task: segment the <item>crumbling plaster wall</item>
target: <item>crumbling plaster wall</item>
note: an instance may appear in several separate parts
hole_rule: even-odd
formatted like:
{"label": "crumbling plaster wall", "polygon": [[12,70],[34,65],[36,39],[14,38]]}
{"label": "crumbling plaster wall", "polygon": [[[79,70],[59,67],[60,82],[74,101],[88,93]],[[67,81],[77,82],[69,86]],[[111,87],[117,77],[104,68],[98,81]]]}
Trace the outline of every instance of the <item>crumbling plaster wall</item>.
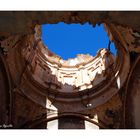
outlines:
{"label": "crumbling plaster wall", "polygon": [[[23,38],[24,34],[25,35],[31,36],[35,32],[34,28],[36,24],[52,23],[56,23],[62,21],[66,23],[79,23],[84,24],[82,23],[88,22],[87,21],[95,26],[98,22],[98,24],[105,22],[109,27],[112,22],[115,26],[119,26],[115,29],[119,32],[122,39],[123,44],[128,43],[126,47],[128,51],[135,52],[139,53],[139,34],[140,30],[139,26],[140,18],[140,13],[138,12],[108,12],[110,11],[104,12],[78,12],[74,11],[72,12],[0,12],[0,40],[3,41],[8,37],[8,43],[1,43],[1,47],[4,48],[4,58],[7,62],[10,68],[10,69],[14,74],[14,69],[12,69],[13,65],[18,65],[14,67],[16,67],[20,69],[21,73],[15,73],[15,75],[11,75],[12,83],[14,80],[14,86],[17,84],[18,85],[20,81],[21,75],[24,71],[24,65],[26,68],[26,62],[21,59],[21,63],[24,63],[23,67],[18,66],[19,64],[14,60],[17,58],[12,57],[14,53],[14,49],[17,50],[16,45],[17,41],[21,40],[21,47],[26,47],[22,45],[22,41],[28,41],[25,36],[25,40]],[[131,91],[126,89],[126,94],[127,96],[130,92],[131,93],[131,97],[126,98],[126,104],[124,103],[125,108],[123,110],[127,109],[125,116],[129,115],[130,113],[130,121],[134,123],[128,123],[131,125],[127,125],[124,127],[135,128],[139,128],[139,101],[137,96],[133,96],[133,92],[135,91],[139,91],[139,85],[133,84],[131,90]],[[19,110],[14,114],[18,114],[13,120],[16,119],[15,123],[16,122],[20,121],[20,122],[22,126],[22,122],[18,119],[17,121],[18,115],[21,116],[24,111],[25,108],[26,111],[26,107],[22,109],[20,112],[20,107],[24,106],[24,103],[22,101],[24,100],[24,102],[28,102],[26,99],[21,99],[24,98],[19,96],[21,95],[17,95],[17,99],[15,95],[15,105],[14,110]],[[133,71],[129,76],[132,77],[130,81],[130,82],[137,79],[136,76],[139,72],[137,71],[138,72]],[[120,106],[119,109],[118,109],[118,105],[122,106],[121,102],[119,98],[117,98],[118,104],[116,105],[116,100],[114,96],[114,100],[113,105],[116,106],[116,110],[119,110],[120,110]],[[24,116],[25,120],[34,118],[37,115],[37,111],[36,113],[32,113],[28,117]],[[104,109],[105,107],[104,105],[103,107],[99,107],[100,112],[101,111],[109,108],[108,106]],[[26,103],[30,106],[28,112],[29,110],[29,113],[32,108],[32,103]],[[112,128],[116,126],[118,129],[120,124],[115,124]],[[18,103],[18,97],[22,100],[21,103]],[[13,58],[11,59],[7,59],[7,55],[12,56],[8,58]],[[129,103],[132,99],[133,104],[129,104]],[[106,112],[104,110],[103,113],[97,113],[99,114],[104,114]],[[36,109],[38,105],[35,104],[34,106]],[[1,90],[6,85],[2,85]],[[6,93],[9,92],[3,90],[5,94]],[[6,109],[6,105],[2,107]],[[41,109],[37,109],[39,113]],[[0,118],[4,118],[5,115],[4,115]],[[101,115],[101,118],[104,118],[103,115]],[[111,122],[112,125],[112,120],[111,120],[107,122]],[[133,82],[138,84],[140,82]],[[139,64],[138,62],[137,66],[138,68]],[[44,110],[40,112],[43,113]],[[4,123],[5,121],[6,120],[2,121]],[[3,95],[1,91],[2,97]],[[4,98],[2,102],[5,100]],[[127,120],[123,122],[127,122]],[[117,120],[116,123],[118,123]],[[19,44],[18,47],[20,46]],[[18,56],[18,51],[17,54]]]}
{"label": "crumbling plaster wall", "polygon": [[139,112],[140,104],[140,91],[139,93],[140,87],[140,57],[139,58],[138,56],[136,60],[134,64],[133,62],[132,68],[130,72],[130,76],[128,78],[128,82],[127,80],[125,95],[126,93],[125,100],[125,110],[124,114],[125,118],[125,127],[128,128],[140,128],[140,110]]}
{"label": "crumbling plaster wall", "polygon": [[98,23],[112,23],[121,25],[125,27],[130,27],[138,31],[139,29],[139,25],[140,19],[139,12],[121,12],[113,11],[99,12],[93,11],[90,12],[86,11],[82,12],[74,11],[73,12],[65,11],[45,12],[46,11],[42,12],[0,12],[0,18],[1,16],[0,23],[0,30],[1,34],[5,35],[9,35],[12,34],[12,35],[16,34],[20,34],[33,33],[35,25],[37,24],[41,24],[50,23],[50,24],[55,23],[62,21],[66,23],[80,23],[82,24],[88,21],[90,23],[94,25],[95,25]]}

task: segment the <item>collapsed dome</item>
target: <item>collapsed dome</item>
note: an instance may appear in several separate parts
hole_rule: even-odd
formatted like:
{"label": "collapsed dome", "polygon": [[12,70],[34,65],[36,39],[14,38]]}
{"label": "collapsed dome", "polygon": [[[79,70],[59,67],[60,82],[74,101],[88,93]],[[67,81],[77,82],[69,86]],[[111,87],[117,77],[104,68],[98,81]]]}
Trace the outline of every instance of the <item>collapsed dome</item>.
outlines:
{"label": "collapsed dome", "polygon": [[[114,58],[108,49],[102,49],[98,51],[95,57],[92,56],[80,55],[76,58],[69,61],[62,60],[61,58],[49,51],[41,40],[41,30],[40,26],[36,26],[35,30],[35,34],[28,35],[21,39],[23,41],[16,44],[16,51],[13,58],[16,65],[11,64],[13,68],[12,72],[18,74],[22,73],[22,79],[21,84],[24,85],[21,90],[24,95],[33,100],[39,104],[42,104],[43,100],[42,96],[45,98],[45,102],[49,102],[46,100],[55,101],[55,106],[61,108],[65,111],[68,109],[72,111],[78,111],[86,109],[84,107],[92,108],[100,105],[108,101],[111,97],[117,93],[123,85],[127,77],[129,69],[129,55],[127,54],[127,50],[124,45],[119,43],[120,37],[116,30],[116,26],[112,24],[106,27],[110,40],[114,42],[118,52],[114,62]],[[78,107],[73,110],[72,103]],[[13,74],[12,78],[16,81],[17,79]],[[3,41],[2,46],[7,46]],[[31,91],[27,92],[26,86]],[[21,72],[21,66],[25,70]],[[62,108],[65,104],[66,108]],[[43,104],[45,108],[46,104]]]}
{"label": "collapsed dome", "polygon": [[106,73],[111,65],[112,69],[114,69],[115,56],[107,49],[103,48],[99,50],[98,51],[96,56],[94,57],[88,54],[78,54],[76,58],[72,58],[67,60],[64,60],[60,57],[56,55],[48,49],[48,47],[44,45],[44,44],[41,40],[38,45],[38,54],[39,56],[34,65],[36,65],[38,71],[39,67],[40,60],[42,64],[43,62],[43,69],[42,73],[40,77],[36,76],[41,74],[39,72],[35,70],[34,73],[34,78],[44,85],[44,86],[60,92],[69,93],[82,91],[88,89],[95,87],[100,83],[101,83],[106,80],[107,76]]}
{"label": "collapsed dome", "polygon": [[[105,71],[111,64],[112,66],[114,62],[114,58],[112,54],[107,51],[109,50],[103,49],[99,50],[97,54],[98,55],[94,57],[89,55],[82,55],[84,54],[79,55],[75,58],[74,59],[70,59],[66,61],[57,56],[53,54],[46,48],[42,49],[42,56],[43,54],[45,59],[46,75],[44,75],[45,84],[47,84],[51,83],[51,88],[59,90],[61,92],[75,92],[91,88],[106,79]],[[46,78],[49,76],[51,78]]]}

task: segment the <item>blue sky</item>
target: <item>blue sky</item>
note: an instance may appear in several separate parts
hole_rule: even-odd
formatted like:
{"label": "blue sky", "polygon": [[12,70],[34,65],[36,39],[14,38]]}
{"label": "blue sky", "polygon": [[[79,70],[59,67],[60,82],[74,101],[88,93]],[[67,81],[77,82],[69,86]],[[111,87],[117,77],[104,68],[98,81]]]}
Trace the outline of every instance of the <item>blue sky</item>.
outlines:
{"label": "blue sky", "polygon": [[[107,34],[102,24],[99,26],[94,27],[88,23],[84,24],[85,25],[77,24],[66,24],[62,22],[61,22],[57,24],[46,24],[42,25],[42,39],[44,43],[49,49],[51,51],[59,56],[63,57],[61,58],[65,60],[66,60],[69,58],[75,58],[77,54],[81,54],[79,53],[85,54],[89,54],[95,56],[97,52],[100,48],[107,48],[109,39],[108,38]],[[112,52],[114,53],[115,51],[114,47],[114,43],[111,43]]]}

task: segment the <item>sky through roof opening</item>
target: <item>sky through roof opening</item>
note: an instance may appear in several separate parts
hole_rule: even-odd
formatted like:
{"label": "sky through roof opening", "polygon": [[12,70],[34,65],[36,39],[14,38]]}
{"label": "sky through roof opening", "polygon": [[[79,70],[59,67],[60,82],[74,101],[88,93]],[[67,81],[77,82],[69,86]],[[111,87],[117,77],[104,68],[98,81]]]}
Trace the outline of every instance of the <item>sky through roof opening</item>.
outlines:
{"label": "sky through roof opening", "polygon": [[[51,51],[62,58],[62,59],[66,60],[70,58],[74,58],[78,55],[76,54],[89,54],[93,56],[95,56],[97,52],[100,48],[106,48],[108,47],[109,39],[107,33],[104,28],[102,23],[100,26],[96,25],[96,27],[94,27],[88,23],[84,24],[85,25],[77,24],[66,24],[62,22],[57,23],[59,24],[46,24],[42,25],[42,35],[41,37],[43,42],[48,48]],[[116,55],[116,51],[113,41],[110,46],[110,49],[113,54]]]}

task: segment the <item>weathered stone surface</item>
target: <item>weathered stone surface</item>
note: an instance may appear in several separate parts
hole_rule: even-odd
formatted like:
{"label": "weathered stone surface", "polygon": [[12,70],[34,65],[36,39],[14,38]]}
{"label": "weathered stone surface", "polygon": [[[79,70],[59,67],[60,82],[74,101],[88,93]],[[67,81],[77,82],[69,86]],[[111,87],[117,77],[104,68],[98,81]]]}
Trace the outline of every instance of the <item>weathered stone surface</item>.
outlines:
{"label": "weathered stone surface", "polygon": [[[0,70],[0,125],[7,124],[12,124],[12,128],[47,128],[47,122],[54,120],[59,120],[58,123],[59,128],[87,128],[85,121],[87,121],[93,124],[99,128],[140,128],[139,105],[139,63],[138,59],[140,50],[139,33],[140,12],[115,12],[111,11],[103,12],[98,12],[94,11],[88,12],[69,11],[65,12],[51,12],[45,11],[43,12],[0,12],[0,47],[1,51],[0,56],[0,61],[1,65]],[[104,49],[99,50],[96,56],[92,56],[79,54],[76,58],[65,61],[51,52],[46,48],[41,40],[41,24],[48,23],[59,23],[57,22],[74,23],[79,23],[83,24],[87,22],[91,23],[94,27],[97,24],[104,23],[105,28],[111,41],[115,43],[118,53],[115,58],[108,50]],[[135,54],[130,57],[130,53]]]}
{"label": "weathered stone surface", "polygon": [[14,34],[22,34],[33,33],[34,31],[34,26],[37,24],[52,23],[56,23],[62,21],[68,23],[82,23],[82,24],[88,21],[89,22],[94,25],[95,25],[98,23],[103,23],[101,22],[110,23],[115,23],[121,25],[125,27],[131,27],[135,30],[139,30],[139,23],[140,21],[139,12],[117,12],[119,11],[113,12],[109,11],[103,12],[104,11],[98,12],[94,11],[88,12],[89,11],[83,12],[74,12],[76,11],[70,12],[71,11],[64,12],[60,11],[54,12],[55,11],[49,12],[51,11],[35,12],[24,12],[20,11],[22,12],[0,12],[0,18],[1,16],[0,23],[0,31],[3,35]]}
{"label": "weathered stone surface", "polygon": [[139,121],[140,116],[139,109],[140,103],[139,99],[140,101],[140,95],[139,91],[140,85],[140,72],[139,74],[140,68],[140,57],[138,57],[132,68],[132,71],[130,73],[128,83],[127,82],[126,95],[127,95],[125,99],[125,109],[126,107],[125,112],[125,127],[128,128],[140,128],[140,119]]}

